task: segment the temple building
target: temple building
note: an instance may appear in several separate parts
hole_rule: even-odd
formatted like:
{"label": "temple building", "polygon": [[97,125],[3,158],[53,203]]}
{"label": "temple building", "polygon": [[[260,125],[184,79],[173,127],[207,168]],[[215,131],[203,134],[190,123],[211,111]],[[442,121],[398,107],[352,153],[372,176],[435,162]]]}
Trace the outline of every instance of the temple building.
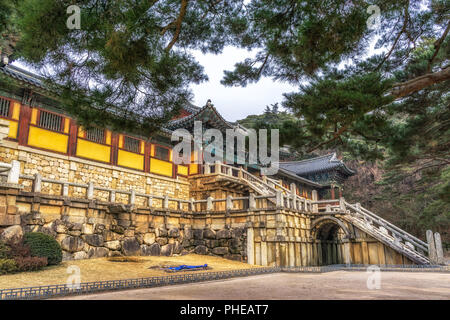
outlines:
{"label": "temple building", "polygon": [[201,121],[203,129],[214,128],[224,133],[230,129],[245,134],[248,129],[224,119],[209,100],[202,108],[187,104],[179,114],[151,137],[101,128],[85,129],[65,111],[56,93],[47,87],[39,76],[11,65],[0,66],[0,233],[9,228],[23,232],[44,232],[55,237],[62,247],[64,260],[81,259],[122,255],[171,255],[191,253],[214,255],[264,266],[283,266],[294,267],[339,264],[429,264],[427,244],[387,222],[359,205],[347,203],[342,195],[342,182],[355,173],[333,154],[300,161],[279,162],[279,171],[271,176],[260,175],[259,165],[224,161],[178,164],[174,162],[172,135],[174,130],[182,128],[192,133],[195,121]]}

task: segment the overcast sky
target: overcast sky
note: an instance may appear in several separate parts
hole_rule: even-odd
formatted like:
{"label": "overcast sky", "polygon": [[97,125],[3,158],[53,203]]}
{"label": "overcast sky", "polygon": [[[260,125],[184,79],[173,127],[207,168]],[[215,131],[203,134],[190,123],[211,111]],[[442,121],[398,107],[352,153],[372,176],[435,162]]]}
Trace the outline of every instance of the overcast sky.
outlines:
{"label": "overcast sky", "polygon": [[191,85],[194,95],[194,104],[201,107],[205,105],[209,98],[223,117],[229,121],[234,121],[242,119],[251,114],[261,114],[264,110],[266,106],[283,100],[282,93],[296,91],[296,87],[280,82],[275,82],[268,78],[262,78],[257,84],[250,84],[245,87],[226,87],[219,83],[223,76],[223,70],[233,70],[236,63],[254,55],[246,50],[228,47],[223,50],[222,54],[218,55],[210,54],[204,55],[200,52],[193,53],[200,64],[204,66],[205,72],[209,77],[209,81],[198,85]]}

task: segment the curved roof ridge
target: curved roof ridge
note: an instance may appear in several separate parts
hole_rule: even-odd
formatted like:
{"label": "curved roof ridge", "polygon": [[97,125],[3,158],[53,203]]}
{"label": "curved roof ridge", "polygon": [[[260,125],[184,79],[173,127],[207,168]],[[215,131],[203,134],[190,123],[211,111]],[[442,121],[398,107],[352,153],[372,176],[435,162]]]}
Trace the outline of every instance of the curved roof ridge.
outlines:
{"label": "curved roof ridge", "polygon": [[335,157],[336,155],[335,151],[334,153],[330,153],[326,155],[316,157],[300,160],[284,161],[280,161],[280,163],[289,164],[297,164],[310,162],[324,158],[330,158],[329,162],[330,161],[342,161]]}

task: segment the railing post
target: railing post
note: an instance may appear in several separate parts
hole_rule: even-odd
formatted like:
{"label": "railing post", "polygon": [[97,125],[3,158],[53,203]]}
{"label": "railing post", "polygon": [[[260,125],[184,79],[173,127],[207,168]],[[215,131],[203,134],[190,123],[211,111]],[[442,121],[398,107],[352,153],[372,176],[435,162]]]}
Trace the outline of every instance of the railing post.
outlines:
{"label": "railing post", "polygon": [[226,210],[231,210],[233,209],[233,205],[232,196],[230,195],[228,195],[226,199]]}
{"label": "railing post", "polygon": [[439,264],[444,264],[444,260],[442,243],[440,233],[436,232],[434,234],[435,245],[436,253],[436,263]]}
{"label": "railing post", "polygon": [[209,174],[211,173],[210,164],[211,163],[205,163],[204,168],[204,174]]}
{"label": "railing post", "polygon": [[64,183],[62,187],[62,195],[64,196],[68,196],[69,192],[69,185],[68,183]]}
{"label": "railing post", "polygon": [[109,194],[109,201],[114,203],[116,198],[116,192],[113,190],[111,190]]}
{"label": "railing post", "polygon": [[92,199],[94,195],[94,186],[93,182],[89,182],[88,185],[87,191],[86,196],[87,194],[87,199]]}
{"label": "railing post", "polygon": [[189,206],[189,210],[192,212],[196,211],[195,210],[194,198],[190,198]]}
{"label": "railing post", "polygon": [[340,210],[345,212],[346,209],[345,204],[345,199],[342,197],[340,197],[339,200],[339,204]]}
{"label": "railing post", "polygon": [[11,163],[11,168],[8,173],[7,179],[7,183],[17,184],[19,183],[20,167],[20,162],[16,160],[12,160]]}
{"label": "railing post", "polygon": [[432,264],[435,263],[437,254],[436,255],[436,250],[434,238],[433,233],[431,230],[427,230],[426,233],[426,237],[428,245],[428,255],[429,259]]}
{"label": "railing post", "polygon": [[206,210],[208,211],[212,211],[213,209],[213,199],[210,195],[207,199],[207,206]]}
{"label": "railing post", "polygon": [[219,174],[222,173],[221,170],[221,162],[218,160],[216,160],[215,163],[215,174]]}
{"label": "railing post", "polygon": [[283,195],[282,191],[277,191],[276,194],[276,206],[278,207],[282,207],[284,206],[284,202]]}
{"label": "railing post", "polygon": [[41,191],[42,181],[42,176],[38,173],[37,172],[34,176],[33,188],[33,192],[38,193],[42,192]]}
{"label": "railing post", "polygon": [[238,178],[240,179],[243,179],[243,170],[241,165],[239,168],[238,174]]}
{"label": "railing post", "polygon": [[165,195],[163,201],[163,208],[168,209],[169,207],[169,199],[168,195]]}
{"label": "railing post", "polygon": [[249,209],[256,209],[256,201],[254,193],[250,193],[249,196]]}
{"label": "railing post", "polygon": [[[318,201],[318,194],[317,190],[312,190],[312,201]],[[312,212],[317,213],[318,213],[319,209],[318,211],[318,204],[313,204],[312,207]]]}
{"label": "railing post", "polygon": [[135,196],[135,191],[136,190],[132,189],[129,196],[129,203],[130,205],[134,205],[135,204],[135,200],[136,194]]}

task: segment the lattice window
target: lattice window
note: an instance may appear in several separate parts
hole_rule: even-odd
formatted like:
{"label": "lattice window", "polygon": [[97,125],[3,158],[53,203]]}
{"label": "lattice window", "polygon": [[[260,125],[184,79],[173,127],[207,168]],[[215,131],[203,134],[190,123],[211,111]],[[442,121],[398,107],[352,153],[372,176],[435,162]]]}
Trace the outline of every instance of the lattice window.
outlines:
{"label": "lattice window", "polygon": [[11,102],[8,100],[1,98],[0,99],[0,116],[7,117],[9,117],[9,113]]}
{"label": "lattice window", "polygon": [[44,128],[56,131],[63,131],[62,125],[63,121],[63,117],[59,115],[41,110],[40,112],[39,121],[38,125],[43,128]]}
{"label": "lattice window", "polygon": [[159,146],[155,146],[155,157],[161,160],[169,161],[170,159],[170,152],[168,148],[163,147]]}
{"label": "lattice window", "polygon": [[103,129],[95,128],[91,128],[85,131],[85,139],[89,140],[93,142],[100,143],[104,143],[105,141],[105,130]]}
{"label": "lattice window", "polygon": [[140,151],[140,140],[126,136],[124,136],[124,142],[123,147],[124,149],[132,152],[139,153]]}

